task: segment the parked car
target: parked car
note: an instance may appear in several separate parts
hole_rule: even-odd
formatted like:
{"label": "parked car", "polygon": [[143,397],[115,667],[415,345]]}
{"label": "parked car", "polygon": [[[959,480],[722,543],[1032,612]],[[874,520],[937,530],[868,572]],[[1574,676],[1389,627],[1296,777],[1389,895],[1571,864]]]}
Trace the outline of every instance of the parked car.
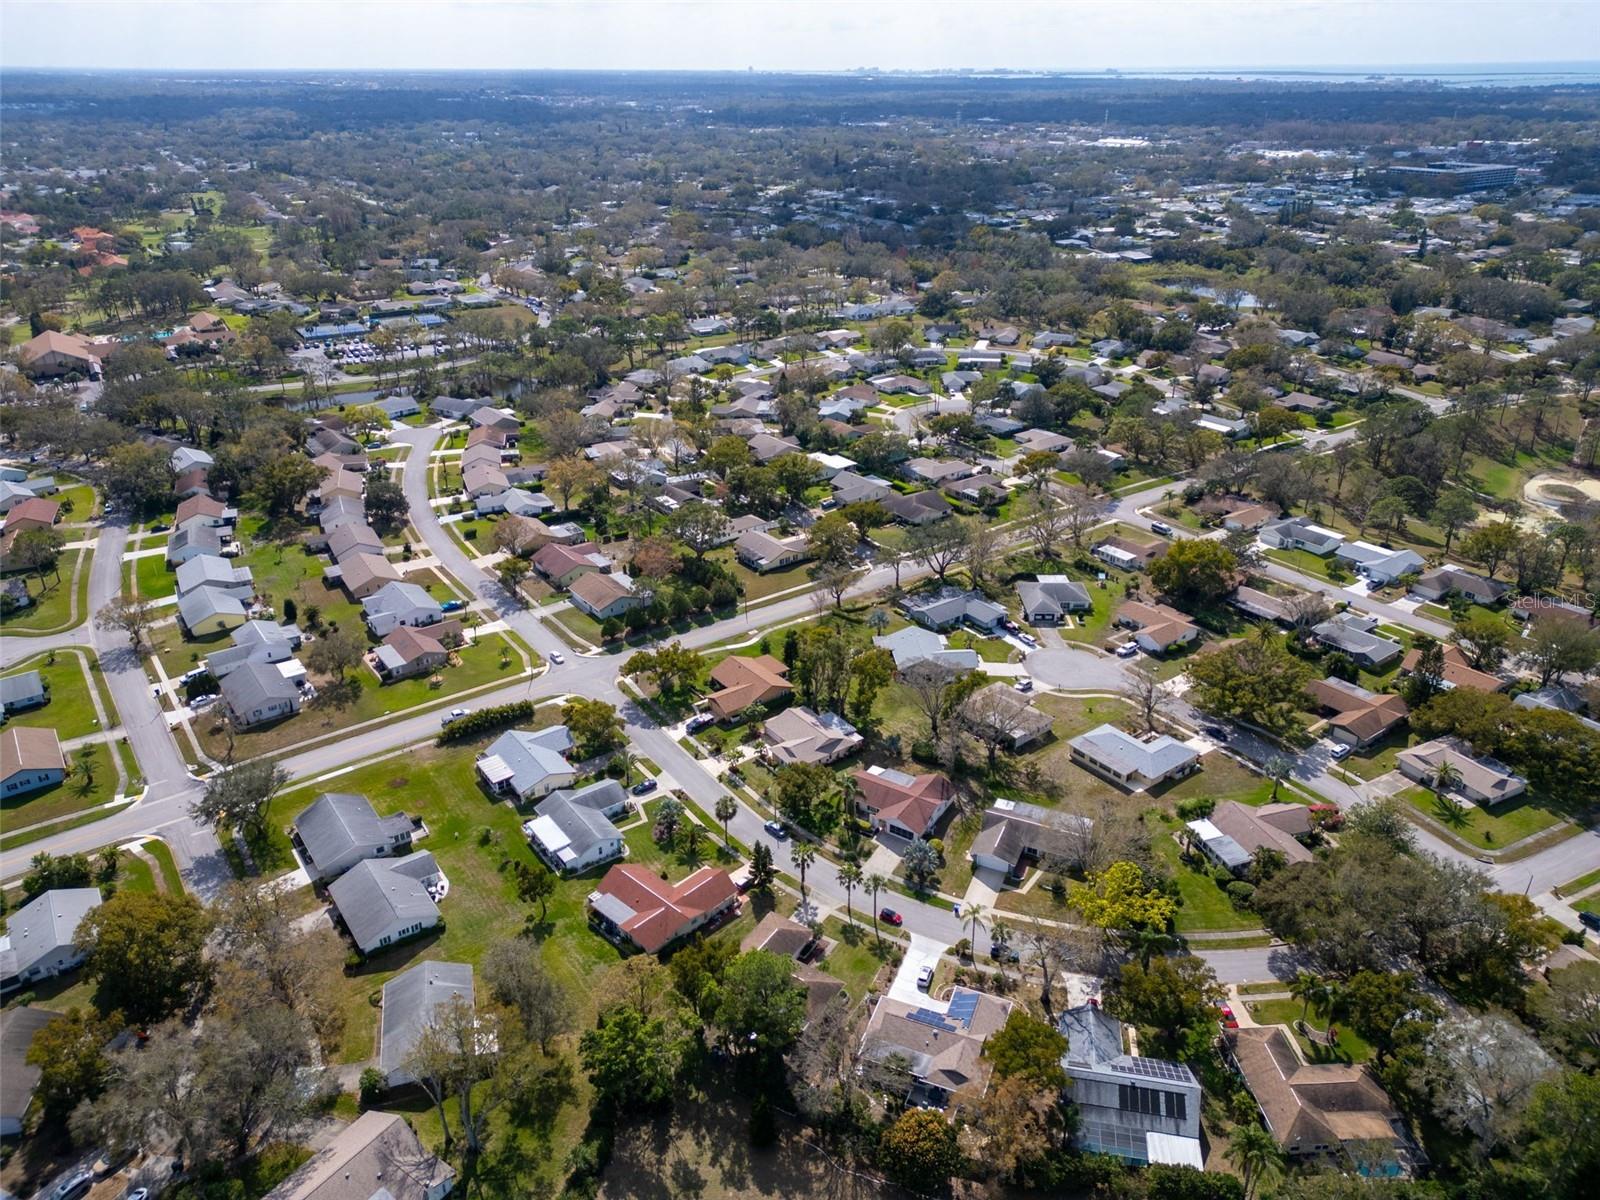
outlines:
{"label": "parked car", "polygon": [[1037,647],[1039,643],[1037,639],[1032,635],[1024,632],[1020,632],[1015,635],[1018,641],[1029,647]]}
{"label": "parked car", "polygon": [[450,710],[442,719],[441,724],[446,726],[457,720],[470,715],[471,710],[466,708],[457,708]]}
{"label": "parked car", "polygon": [[103,1179],[112,1174],[134,1158],[137,1152],[136,1147],[116,1152],[107,1149],[92,1165],[91,1170],[96,1179]]}
{"label": "parked car", "polygon": [[1580,923],[1589,928],[1596,931],[1600,931],[1600,914],[1579,910],[1577,915]]}
{"label": "parked car", "polygon": [[903,916],[891,908],[885,907],[879,912],[879,919],[884,922],[897,927],[902,926],[904,920]]}
{"label": "parked car", "polygon": [[989,953],[992,960],[999,962],[1015,963],[1020,962],[1020,951],[1015,947],[1005,943],[991,941]]}
{"label": "parked car", "polygon": [[150,1194],[148,1188],[140,1187],[128,1192],[124,1200],[148,1200]]}
{"label": "parked car", "polygon": [[1115,653],[1118,657],[1127,658],[1135,656],[1138,652],[1138,648],[1136,644],[1130,641],[1122,644],[1116,647]]}
{"label": "parked car", "polygon": [[632,794],[641,796],[646,795],[654,791],[658,786],[657,780],[653,779],[646,779],[633,786],[631,790]]}
{"label": "parked car", "polygon": [[550,662],[554,665],[562,665],[565,661],[564,655],[559,652],[552,651],[548,657]]}
{"label": "parked car", "polygon": [[927,990],[931,985],[934,975],[934,966],[930,964],[922,967],[919,971],[916,980],[916,986],[921,990]]}
{"label": "parked car", "polygon": [[1227,741],[1228,735],[1228,731],[1222,726],[1215,724],[1206,724],[1201,726],[1201,732],[1215,741],[1222,742]]}
{"label": "parked car", "polygon": [[447,613],[459,611],[465,607],[465,603],[458,599],[452,599],[441,602],[439,607],[441,611]]}
{"label": "parked car", "polygon": [[1239,1023],[1230,1005],[1223,1003],[1218,1005],[1219,1020],[1226,1029],[1239,1029]]}
{"label": "parked car", "polygon": [[78,1170],[61,1182],[50,1194],[51,1200],[80,1200],[92,1187],[95,1181],[92,1172],[85,1170]]}
{"label": "parked car", "polygon": [[686,733],[693,734],[715,723],[715,717],[707,713],[701,713],[690,718],[685,726]]}
{"label": "parked car", "polygon": [[1025,677],[1017,680],[1013,685],[1014,690],[1020,693],[1028,693],[1033,691],[1034,687],[1034,683],[1031,678]]}
{"label": "parked car", "polygon": [[1330,756],[1336,761],[1342,761],[1350,756],[1352,751],[1352,747],[1346,743],[1336,742],[1330,743]]}
{"label": "parked car", "polygon": [[783,823],[775,819],[766,821],[763,826],[765,830],[769,835],[778,840],[784,840],[788,838],[788,833],[787,829]]}

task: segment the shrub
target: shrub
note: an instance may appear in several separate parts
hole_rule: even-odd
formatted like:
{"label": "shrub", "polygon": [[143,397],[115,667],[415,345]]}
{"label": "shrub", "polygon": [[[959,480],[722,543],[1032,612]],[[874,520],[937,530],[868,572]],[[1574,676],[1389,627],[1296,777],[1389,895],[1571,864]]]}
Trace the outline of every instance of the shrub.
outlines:
{"label": "shrub", "polygon": [[1227,868],[1218,866],[1212,870],[1212,877],[1214,881],[1219,887],[1226,888],[1236,880],[1233,874]]}
{"label": "shrub", "polygon": [[1207,797],[1198,797],[1181,801],[1176,805],[1176,814],[1179,819],[1186,821],[1197,820],[1207,818],[1213,814],[1216,804],[1215,798]]}
{"label": "shrub", "polygon": [[375,1067],[367,1067],[360,1074],[358,1087],[361,1107],[365,1109],[374,1106],[386,1088],[385,1075]]}
{"label": "shrub", "polygon": [[441,746],[470,739],[534,717],[535,707],[533,702],[524,700],[509,704],[482,709],[455,720],[443,727],[435,743]]}
{"label": "shrub", "polygon": [[1246,909],[1252,905],[1255,886],[1247,881],[1236,880],[1226,885],[1225,889],[1230,900],[1236,907]]}

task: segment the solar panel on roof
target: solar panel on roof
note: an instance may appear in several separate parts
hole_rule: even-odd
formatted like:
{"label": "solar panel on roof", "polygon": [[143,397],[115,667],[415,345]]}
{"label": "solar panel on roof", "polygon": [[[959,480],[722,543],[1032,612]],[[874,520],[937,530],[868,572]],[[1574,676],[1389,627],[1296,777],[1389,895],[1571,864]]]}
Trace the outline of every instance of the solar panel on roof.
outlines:
{"label": "solar panel on roof", "polygon": [[949,1006],[948,1015],[951,1020],[959,1021],[964,1026],[970,1025],[978,1004],[979,998],[977,993],[966,991],[958,990],[953,993]]}
{"label": "solar panel on roof", "polygon": [[1180,1064],[1161,1060],[1137,1057],[1128,1057],[1111,1064],[1112,1069],[1124,1073],[1186,1084],[1192,1078],[1188,1069]]}
{"label": "solar panel on roof", "polygon": [[947,1032],[955,1032],[955,1026],[948,1022],[942,1014],[923,1008],[919,1008],[906,1015],[908,1019]]}

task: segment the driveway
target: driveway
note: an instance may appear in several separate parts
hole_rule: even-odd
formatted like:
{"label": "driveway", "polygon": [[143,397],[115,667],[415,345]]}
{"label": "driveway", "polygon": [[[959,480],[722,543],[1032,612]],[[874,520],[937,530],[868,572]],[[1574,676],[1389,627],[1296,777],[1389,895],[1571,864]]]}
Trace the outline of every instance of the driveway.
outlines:
{"label": "driveway", "polygon": [[936,967],[948,947],[934,939],[913,932],[907,950],[888,992],[891,997],[902,1002],[944,1012],[949,1003],[935,1000],[926,992],[918,987],[916,981],[919,973],[925,967]]}

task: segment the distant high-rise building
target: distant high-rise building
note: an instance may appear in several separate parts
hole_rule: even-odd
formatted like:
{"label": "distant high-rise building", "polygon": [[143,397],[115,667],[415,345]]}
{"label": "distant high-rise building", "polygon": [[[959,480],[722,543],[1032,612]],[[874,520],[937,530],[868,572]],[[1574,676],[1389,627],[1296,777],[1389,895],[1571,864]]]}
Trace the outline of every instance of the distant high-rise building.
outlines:
{"label": "distant high-rise building", "polygon": [[1513,166],[1444,160],[1418,165],[1395,165],[1388,167],[1386,173],[1394,185],[1413,189],[1420,188],[1447,195],[1509,187],[1515,183],[1517,169]]}

